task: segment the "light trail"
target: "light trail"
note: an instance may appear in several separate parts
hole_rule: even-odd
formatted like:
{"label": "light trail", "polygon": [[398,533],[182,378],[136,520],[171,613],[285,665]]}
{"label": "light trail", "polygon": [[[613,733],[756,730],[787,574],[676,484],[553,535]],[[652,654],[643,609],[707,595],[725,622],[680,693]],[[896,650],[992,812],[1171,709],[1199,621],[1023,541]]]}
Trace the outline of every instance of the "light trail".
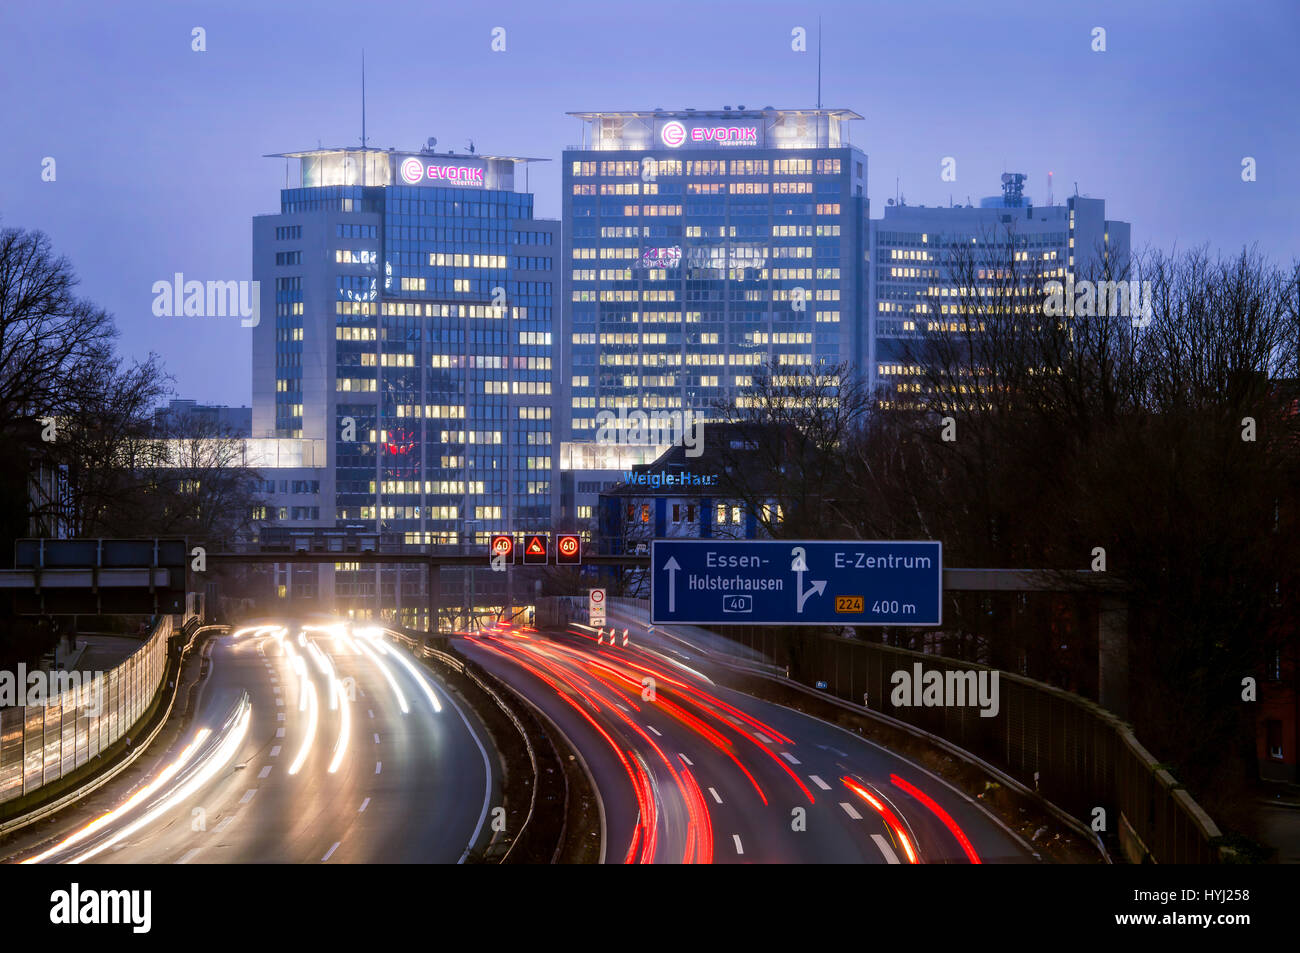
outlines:
{"label": "light trail", "polygon": [[295,758],[288,771],[289,775],[296,775],[301,768],[313,747],[319,715],[316,689],[313,683],[304,676],[304,691],[308,713],[307,729],[303,741]]}
{"label": "light trail", "polygon": [[[229,764],[245,738],[251,721],[252,707],[247,693],[243,693],[224,725],[215,746],[192,766],[192,773],[177,787],[154,806],[103,841],[72,858],[68,863],[79,864],[96,856],[166,813],[198,790]],[[140,805],[143,799],[171,780],[190,762],[198,748],[212,733],[207,729],[202,729],[195,739],[175,762],[162,772],[156,780],[120,807],[96,820],[55,847],[24,863],[39,862],[105,828],[116,819],[120,819]]]}

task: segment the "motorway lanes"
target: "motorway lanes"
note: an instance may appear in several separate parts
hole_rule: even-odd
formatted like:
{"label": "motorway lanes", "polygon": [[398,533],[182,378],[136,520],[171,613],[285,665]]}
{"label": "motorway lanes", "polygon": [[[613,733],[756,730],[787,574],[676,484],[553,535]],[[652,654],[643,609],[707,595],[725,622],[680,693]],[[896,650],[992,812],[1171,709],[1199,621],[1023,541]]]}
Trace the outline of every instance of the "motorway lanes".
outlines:
{"label": "motorway lanes", "polygon": [[326,625],[263,626],[212,640],[210,673],[200,689],[193,728],[176,747],[175,759],[147,785],[124,799],[93,829],[62,830],[25,856],[28,862],[180,863],[460,862],[473,844],[486,842],[487,815],[499,785],[485,729],[404,650],[385,642],[378,631]]}
{"label": "motorway lanes", "polygon": [[566,633],[497,628],[458,640],[458,647],[545,711],[584,756],[605,806],[605,862],[938,863],[1033,862],[1031,851],[979,805],[919,767],[831,724],[712,684],[706,673],[707,663],[640,645],[634,633],[628,646],[598,639],[581,626]]}

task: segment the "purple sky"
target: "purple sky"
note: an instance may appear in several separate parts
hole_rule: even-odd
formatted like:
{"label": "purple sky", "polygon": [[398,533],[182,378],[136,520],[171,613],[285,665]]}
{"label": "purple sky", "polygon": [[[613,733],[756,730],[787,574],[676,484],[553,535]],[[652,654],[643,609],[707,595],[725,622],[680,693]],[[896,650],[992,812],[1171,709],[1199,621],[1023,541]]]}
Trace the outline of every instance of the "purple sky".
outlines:
{"label": "purple sky", "polygon": [[[117,315],[125,354],[160,352],[181,396],[232,405],[250,401],[249,334],[236,318],[158,318],[151,313],[153,283],[180,271],[197,280],[250,278],[252,215],[277,211],[285,164],[263,153],[359,143],[359,52],[366,47],[371,145],[413,150],[435,135],[440,147],[550,157],[531,172],[539,216],[559,217],[560,150],[580,137],[569,110],[813,105],[816,97],[816,7],[793,2],[563,0],[549,3],[348,2],[96,3],[5,3],[0,10],[0,89],[5,90],[0,157],[0,226],[44,229],[82,277],[82,292]],[[920,0],[880,3],[823,3],[823,103],[860,112],[851,137],[869,156],[869,196],[877,219],[899,176],[908,203],[933,205],[996,194],[1001,171],[1026,171],[1030,196],[1041,205],[1050,169],[1057,201],[1074,190],[1107,200],[1108,217],[1131,221],[1135,246],[1238,248],[1248,242],[1283,264],[1300,257],[1300,130],[1295,73],[1300,7],[1296,0],[1027,3]],[[802,25],[810,35],[808,53],[791,51],[791,30]],[[943,156],[957,158],[957,182],[938,179]],[[191,52],[191,28],[205,27],[207,52]],[[506,27],[507,52],[491,52],[491,30]],[[1241,181],[1242,157],[1256,158],[1258,181]],[[1091,51],[1091,30],[1106,28],[1106,52]],[[57,161],[57,181],[40,179],[45,156]]]}

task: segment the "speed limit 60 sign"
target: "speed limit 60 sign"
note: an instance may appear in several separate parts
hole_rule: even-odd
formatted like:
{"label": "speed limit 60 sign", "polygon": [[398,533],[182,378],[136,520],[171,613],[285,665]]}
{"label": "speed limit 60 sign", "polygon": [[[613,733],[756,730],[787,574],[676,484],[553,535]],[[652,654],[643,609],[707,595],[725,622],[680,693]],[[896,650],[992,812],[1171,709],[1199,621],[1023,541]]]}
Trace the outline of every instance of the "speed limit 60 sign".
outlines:
{"label": "speed limit 60 sign", "polygon": [[581,565],[580,537],[575,534],[562,534],[557,536],[556,551],[556,565]]}
{"label": "speed limit 60 sign", "polygon": [[602,627],[606,624],[606,589],[601,588],[589,590],[589,624],[593,626]]}

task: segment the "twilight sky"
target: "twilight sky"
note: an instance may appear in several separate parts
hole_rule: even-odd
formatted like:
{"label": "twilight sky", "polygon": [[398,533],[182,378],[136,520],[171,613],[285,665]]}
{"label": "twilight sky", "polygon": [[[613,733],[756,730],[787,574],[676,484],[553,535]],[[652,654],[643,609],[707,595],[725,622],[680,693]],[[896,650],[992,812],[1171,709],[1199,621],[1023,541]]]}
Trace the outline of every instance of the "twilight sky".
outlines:
{"label": "twilight sky", "polygon": [[[265,153],[360,143],[360,50],[366,49],[370,145],[413,151],[434,135],[440,148],[552,158],[530,173],[539,217],[559,217],[560,151],[580,138],[572,110],[746,106],[806,107],[816,104],[816,14],[823,16],[823,104],[859,111],[851,141],[868,154],[872,218],[878,218],[898,179],[908,203],[932,205],[996,194],[1001,171],[1028,172],[1027,194],[1042,205],[1050,170],[1057,202],[1073,191],[1106,199],[1108,217],[1132,222],[1134,247],[1184,248],[1203,244],[1230,254],[1249,242],[1281,264],[1300,260],[1300,84],[1295,75],[1300,19],[1298,0],[1121,0],[1114,2],[922,0],[803,3],[762,0],[553,0],[549,2],[267,2],[40,2],[0,6],[0,226],[43,229],[82,277],[81,292],[116,314],[126,355],[162,354],[179,396],[229,405],[250,403],[249,331],[235,318],[155,318],[151,285],[180,271],[198,280],[251,278],[251,216],[276,211],[286,169]],[[957,182],[939,181],[942,157],[957,158]],[[808,53],[791,51],[792,29],[808,29]],[[206,29],[206,52],[191,51],[192,28]],[[506,28],[506,52],[491,51],[492,29]],[[1257,160],[1257,181],[1240,178],[1244,156]],[[1106,29],[1106,52],[1092,51],[1093,27]],[[56,159],[56,181],[41,181],[45,156]]]}

